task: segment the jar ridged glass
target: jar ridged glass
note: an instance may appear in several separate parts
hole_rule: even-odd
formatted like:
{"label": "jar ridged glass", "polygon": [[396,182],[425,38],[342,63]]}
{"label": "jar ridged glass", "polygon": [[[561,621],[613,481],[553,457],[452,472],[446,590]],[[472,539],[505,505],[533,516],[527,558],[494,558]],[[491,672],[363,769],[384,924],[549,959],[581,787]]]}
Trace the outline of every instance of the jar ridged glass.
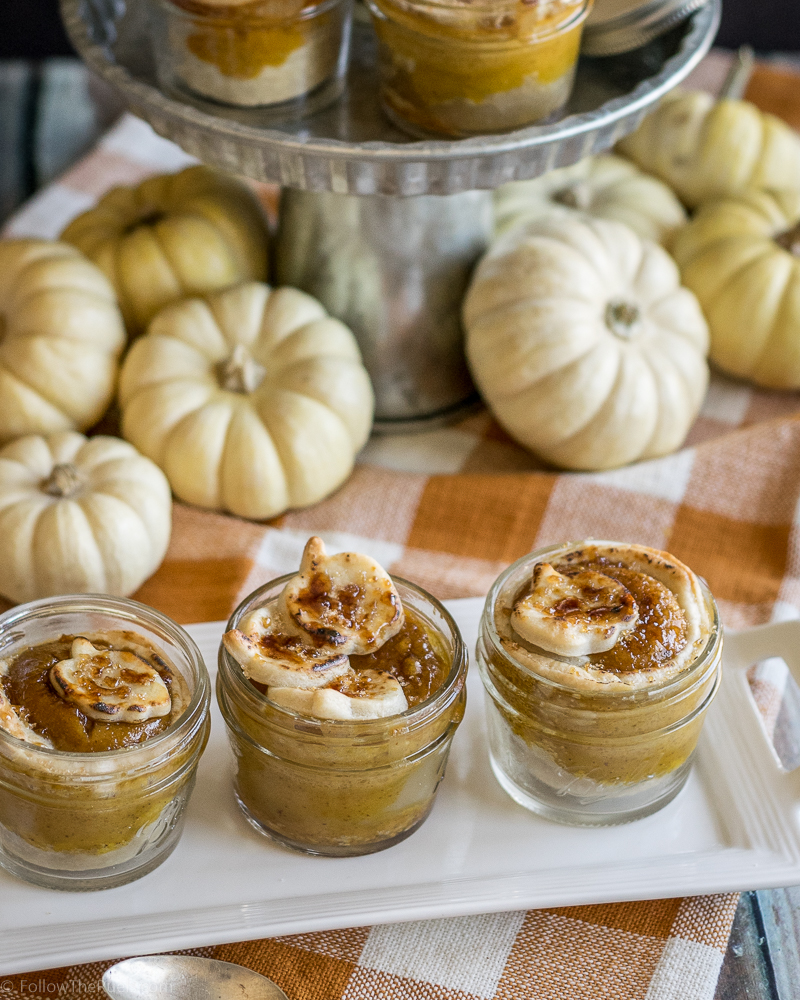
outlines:
{"label": "jar ridged glass", "polygon": [[512,602],[529,581],[535,563],[556,560],[560,553],[590,542],[544,548],[517,561],[497,579],[488,594],[475,653],[484,686],[491,765],[500,784],[518,803],[548,818],[575,825],[611,825],[650,815],[674,798],[686,782],[704,718],[720,683],[722,635],[714,598],[701,580],[700,587],[712,624],[711,633],[701,652],[685,670],[665,683],[626,692],[579,690],[538,674],[512,657],[498,630],[498,609]]}
{"label": "jar ridged glass", "polygon": [[257,109],[264,124],[297,118],[318,111],[333,102],[342,92],[348,57],[353,0],[322,0],[316,3],[299,0],[254,0],[247,2],[216,3],[211,0],[150,0],[151,30],[159,82],[163,88],[225,105]]}
{"label": "jar ridged glass", "polygon": [[478,0],[474,3],[461,0],[367,0],[378,37],[382,103],[388,116],[403,129],[419,136],[436,135],[459,137],[509,131],[556,118],[565,106],[571,92],[583,25],[592,0]]}
{"label": "jar ridged glass", "polygon": [[76,753],[35,746],[15,738],[0,729],[0,866],[28,881],[51,888],[84,891],[118,886],[142,876],[162,863],[178,843],[197,765],[209,735],[210,682],[201,654],[190,636],[167,616],[134,601],[98,595],[71,595],[48,598],[13,608],[0,617],[0,657],[9,661],[18,651],[65,636],[127,631],[165,657],[183,675],[191,700],[178,719],[163,732],[135,745],[109,751]]}
{"label": "jar ridged glass", "polygon": [[[392,846],[414,832],[427,817],[446,766],[452,739],[465,711],[467,655],[458,628],[446,609],[427,592],[397,577],[392,578],[405,608],[411,607],[436,634],[450,666],[442,687],[425,701],[394,717],[351,721],[323,720],[301,715],[274,704],[250,682],[224,646],[220,647],[217,695],[237,764],[235,790],[241,809],[255,828],[288,847],[314,854],[345,856],[366,854]],[[275,600],[292,574],[266,584],[248,597],[233,614],[227,629],[235,628],[246,614]]]}

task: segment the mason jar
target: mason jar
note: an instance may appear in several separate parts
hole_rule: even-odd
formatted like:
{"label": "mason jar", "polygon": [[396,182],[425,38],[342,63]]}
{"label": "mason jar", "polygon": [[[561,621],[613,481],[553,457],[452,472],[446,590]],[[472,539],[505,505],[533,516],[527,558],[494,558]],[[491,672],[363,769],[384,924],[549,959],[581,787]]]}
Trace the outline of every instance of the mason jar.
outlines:
{"label": "mason jar", "polygon": [[[442,686],[427,699],[398,715],[383,718],[340,721],[304,716],[272,703],[264,692],[250,682],[223,644],[220,648],[217,696],[236,760],[235,793],[243,813],[257,830],[292,849],[312,854],[335,856],[363,855],[387,848],[410,836],[427,818],[447,764],[451,741],[465,711],[467,656],[457,625],[444,607],[432,596],[408,581],[392,578],[405,609],[413,609],[449,668]],[[229,631],[254,609],[271,605],[295,574],[288,574],[256,590],[237,608],[227,625]]]}
{"label": "mason jar", "polygon": [[395,124],[416,136],[438,135],[456,137],[505,132],[558,118],[571,93],[584,21],[591,6],[591,0],[480,0],[466,4],[457,0],[367,0],[379,42],[380,95],[385,113]]}
{"label": "mason jar", "polygon": [[711,625],[709,637],[692,661],[679,674],[662,682],[622,692],[621,685],[587,691],[538,673],[522,653],[513,654],[516,643],[507,642],[504,608],[509,609],[529,584],[535,563],[555,561],[564,552],[593,542],[545,547],[516,561],[496,580],[488,594],[482,618],[476,654],[484,689],[491,766],[500,785],[519,804],[550,819],[574,825],[592,826],[611,825],[647,816],[673,800],[687,780],[704,718],[720,684],[722,633],[713,596],[703,581],[697,578]]}
{"label": "mason jar", "polygon": [[353,0],[221,0],[150,0],[151,35],[160,86],[224,105],[268,110],[265,121],[291,119],[315,112],[333,102],[342,92],[348,57]]}
{"label": "mason jar", "polygon": [[610,56],[628,52],[642,47],[673,28],[706,4],[709,0],[594,0],[594,5],[585,27],[582,46],[584,54],[592,56]]}
{"label": "mason jar", "polygon": [[210,682],[201,654],[190,636],[167,616],[134,601],[99,595],[69,595],[48,598],[13,608],[0,616],[0,659],[11,661],[24,650],[68,636],[98,637],[123,632],[134,642],[152,649],[182,676],[188,690],[188,702],[177,719],[161,732],[134,745],[99,752],[66,752],[21,741],[0,728],[0,865],[24,880],[49,888],[85,891],[121,885],[143,876],[163,862],[178,844],[198,762],[209,735]]}

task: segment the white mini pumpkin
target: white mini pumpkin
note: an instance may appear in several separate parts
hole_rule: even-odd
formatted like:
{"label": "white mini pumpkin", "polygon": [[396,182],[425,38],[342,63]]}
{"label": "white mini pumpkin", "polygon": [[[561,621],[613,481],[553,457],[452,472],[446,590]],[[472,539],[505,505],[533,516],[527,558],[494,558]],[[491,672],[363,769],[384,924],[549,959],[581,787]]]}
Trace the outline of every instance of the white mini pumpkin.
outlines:
{"label": "white mini pumpkin", "polygon": [[192,166],[178,173],[153,176],[135,187],[114,187],[96,206],[71,221],[61,238],[79,248],[104,271],[116,289],[125,321],[131,334],[140,333],[161,307],[184,296],[207,294],[245,280],[263,280],[267,275],[267,233],[265,216],[253,192],[233,177],[204,166]]}
{"label": "white mini pumpkin", "polygon": [[120,596],[130,595],[154,572],[164,558],[171,532],[171,492],[162,471],[125,441],[111,437],[99,436],[89,439],[76,432],[61,432],[46,436],[28,435],[0,449],[0,592],[18,602],[67,593],[103,593]]}
{"label": "white mini pumpkin", "polygon": [[86,429],[100,419],[111,401],[118,369],[118,359],[125,342],[125,333],[114,291],[102,272],[70,245],[53,241],[21,239],[0,241],[0,443],[27,434],[69,429]]}
{"label": "white mini pumpkin", "polygon": [[697,295],[711,328],[711,360],[728,372],[771,388],[800,389],[800,191],[772,192],[749,191],[737,197],[706,203],[676,241],[674,251],[685,284]]}
{"label": "white mini pumpkin", "polygon": [[617,144],[617,149],[644,170],[659,177],[668,184],[688,207],[693,208],[707,199],[741,192],[748,188],[769,189],[800,189],[800,137],[784,122],[775,116],[762,112],[750,102],[733,100],[718,100],[703,91],[674,91],[666,96],[655,110],[647,116],[637,130]]}
{"label": "white mini pumpkin", "polygon": [[572,166],[555,170],[533,180],[512,182],[499,188],[494,195],[496,232],[500,235],[515,226],[529,222],[558,210],[569,212],[580,211],[598,217],[625,223],[642,237],[667,244],[675,231],[686,222],[686,212],[672,191],[659,180],[644,173],[628,160],[612,154],[585,158]]}
{"label": "white mini pumpkin", "polygon": [[681,287],[676,264],[658,244],[643,240],[621,223],[560,214],[548,216],[499,240],[479,264],[463,306],[468,356],[474,379],[497,419],[515,439],[548,461],[565,468],[599,470],[667,454],[680,446],[701,404],[707,385],[708,330],[694,294]]}
{"label": "white mini pumpkin", "polygon": [[370,434],[374,405],[372,389],[353,334],[310,296],[293,288],[274,289],[259,283],[246,283],[205,299],[187,299],[162,310],[126,358],[120,381],[123,434],[164,470],[176,495],[189,503],[259,520],[274,516],[288,508],[311,505],[335,490],[350,474],[355,456]]}

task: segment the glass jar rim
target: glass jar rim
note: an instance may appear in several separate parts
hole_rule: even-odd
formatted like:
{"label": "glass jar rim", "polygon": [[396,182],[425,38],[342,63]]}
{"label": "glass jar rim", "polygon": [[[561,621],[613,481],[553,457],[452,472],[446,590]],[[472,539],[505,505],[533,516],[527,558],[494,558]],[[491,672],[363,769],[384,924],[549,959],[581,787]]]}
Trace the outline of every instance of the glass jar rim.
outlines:
{"label": "glass jar rim", "polygon": [[[390,3],[418,7],[428,7],[434,9],[461,11],[465,13],[473,13],[477,12],[496,15],[503,12],[505,8],[512,9],[518,6],[520,0],[470,0],[466,3],[462,0],[389,0]],[[559,6],[569,8],[573,7],[581,11],[591,5],[595,0],[557,0]],[[369,0],[370,6],[376,3],[376,0]],[[543,0],[544,4],[549,4],[552,0]]]}
{"label": "glass jar rim", "polygon": [[[453,642],[453,652],[450,670],[439,689],[422,702],[395,715],[372,719],[337,720],[333,719],[321,719],[296,712],[273,702],[250,683],[238,663],[221,642],[219,652],[219,661],[226,678],[230,677],[239,692],[258,704],[264,703],[288,720],[301,721],[308,726],[326,729],[325,738],[331,737],[338,728],[346,738],[351,738],[356,730],[366,735],[371,727],[405,723],[413,726],[424,721],[459,690],[458,680],[465,675],[468,663],[467,648],[455,619],[439,600],[421,587],[401,577],[389,574],[393,582],[409,589],[431,604],[448,625]],[[245,612],[258,607],[258,598],[270,590],[282,587],[297,575],[296,571],[273,579],[250,593],[236,608],[227,622],[226,631],[234,628]]]}
{"label": "glass jar rim", "polygon": [[[519,0],[480,0],[467,6],[458,0],[398,0],[388,0],[387,6],[405,6],[432,14],[438,12],[450,14],[458,13],[488,17],[497,17],[516,8]],[[533,33],[530,37],[541,38],[551,38],[574,28],[576,23],[588,16],[593,0],[563,0],[565,5],[572,9],[565,18],[554,25],[544,26],[541,31]],[[389,16],[378,0],[364,0],[373,16],[387,20]]]}
{"label": "glass jar rim", "polygon": [[[532,566],[544,556],[585,546],[596,545],[611,545],[620,546],[633,543],[616,542],[603,539],[583,539],[543,547],[523,556],[506,568],[496,579],[488,592],[482,615],[481,631],[484,638],[499,655],[506,658],[535,677],[537,681],[556,690],[574,694],[575,688],[542,675],[515,660],[502,644],[496,625],[494,610],[499,595],[503,587],[517,571],[528,564]],[[722,640],[722,632],[717,605],[710,589],[702,577],[694,574],[699,583],[704,598],[712,613],[712,621],[709,636],[705,644],[691,663],[678,673],[660,683],[623,693],[618,690],[593,689],[590,694],[592,698],[608,700],[638,696],[644,699],[653,695],[669,695],[671,689],[685,683],[687,676],[698,673],[698,668],[713,662]],[[565,659],[552,654],[555,659]]]}
{"label": "glass jar rim", "polygon": [[[194,10],[183,6],[173,0],[150,0],[169,14],[184,17],[195,21],[202,20],[211,25],[226,27],[233,23],[251,28],[261,26],[265,19],[265,15],[256,13],[256,8],[267,6],[270,0],[252,0],[248,3],[226,6],[206,5],[200,0],[196,3],[197,8],[207,7],[206,10]],[[296,15],[280,19],[268,20],[269,25],[278,24],[295,23],[313,18],[347,1],[348,0],[313,0],[304,5]]]}
{"label": "glass jar rim", "polygon": [[[160,628],[179,646],[183,649],[195,675],[195,686],[188,704],[179,717],[162,732],[136,745],[109,750],[84,752],[66,751],[35,745],[13,736],[0,727],[0,747],[5,745],[14,750],[41,756],[42,759],[87,763],[124,759],[135,768],[137,757],[148,757],[147,767],[154,763],[154,751],[173,742],[177,733],[183,730],[193,731],[206,713],[210,704],[210,679],[201,653],[193,639],[181,626],[166,615],[147,605],[130,599],[100,594],[68,594],[43,598],[13,607],[0,616],[0,639],[9,626],[21,623],[44,609],[107,612],[124,616],[128,611],[128,622],[135,624],[136,618]],[[109,774],[95,776],[108,779]]]}

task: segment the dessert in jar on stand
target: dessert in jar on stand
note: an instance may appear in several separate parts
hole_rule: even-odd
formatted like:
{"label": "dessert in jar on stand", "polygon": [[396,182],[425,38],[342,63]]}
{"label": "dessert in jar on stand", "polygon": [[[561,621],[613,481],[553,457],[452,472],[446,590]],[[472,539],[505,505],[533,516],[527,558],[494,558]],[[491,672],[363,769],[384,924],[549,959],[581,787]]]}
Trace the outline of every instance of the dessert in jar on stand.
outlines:
{"label": "dessert in jar on stand", "polygon": [[326,554],[321,539],[309,539],[299,572],[273,581],[252,593],[232,615],[220,651],[217,694],[237,763],[235,790],[241,808],[253,826],[284,845],[309,853],[336,856],[362,855],[389,847],[413,833],[428,815],[447,763],[451,741],[465,711],[466,650],[454,620],[437,600],[409,582],[389,576],[371,557],[355,553]]}
{"label": "dessert in jar on stand", "polygon": [[553,820],[579,825],[609,825],[647,816],[669,802],[685,784],[703,721],[720,682],[722,636],[714,599],[703,581],[673,556],[645,546],[613,542],[589,541],[544,548],[517,561],[497,579],[487,597],[477,648],[477,660],[485,688],[491,765],[502,787],[520,804]]}
{"label": "dessert in jar on stand", "polygon": [[593,9],[586,23],[582,45],[582,53],[593,56],[608,56],[628,52],[639,48],[673,28],[708,2],[708,0],[594,0]]}
{"label": "dessert in jar on stand", "polygon": [[379,66],[382,104],[388,117],[411,134],[462,137],[509,131],[556,117],[564,107],[571,92],[584,20],[591,6],[591,0],[435,0],[368,0],[379,42]]}
{"label": "dessert in jar on stand", "polygon": [[342,91],[349,46],[352,0],[322,0],[316,3],[303,0],[150,0],[153,44],[160,86],[179,90],[229,106],[272,108],[276,120],[311,113],[334,101]]}
{"label": "dessert in jar on stand", "polygon": [[0,865],[23,879],[48,888],[82,890],[107,888],[131,881],[156,868],[177,845],[198,762],[209,734],[210,683],[200,652],[186,632],[161,613],[131,600],[97,595],[65,595],[21,605],[0,616]]}

